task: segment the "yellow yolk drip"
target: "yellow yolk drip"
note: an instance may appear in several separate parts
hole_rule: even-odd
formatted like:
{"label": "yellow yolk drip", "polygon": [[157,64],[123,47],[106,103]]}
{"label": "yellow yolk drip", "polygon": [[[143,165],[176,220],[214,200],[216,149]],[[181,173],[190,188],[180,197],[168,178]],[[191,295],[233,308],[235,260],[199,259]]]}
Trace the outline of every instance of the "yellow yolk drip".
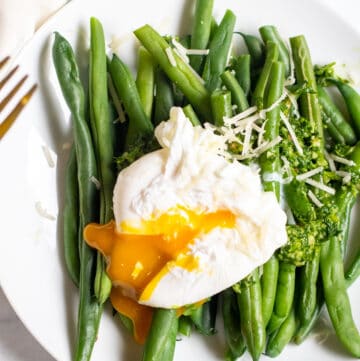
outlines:
{"label": "yellow yolk drip", "polygon": [[140,225],[136,225],[132,222],[124,221],[121,225],[122,232],[117,232],[113,220],[106,225],[90,224],[85,227],[84,236],[87,243],[101,252],[107,260],[107,272],[114,286],[111,295],[111,301],[115,309],[128,317],[133,321],[135,339],[141,343],[145,340],[151,321],[151,308],[136,303],[139,299],[144,300],[149,299],[157,284],[168,271],[165,265],[169,262],[174,262],[178,266],[190,271],[198,270],[198,262],[196,257],[186,255],[189,247],[197,236],[208,232],[217,227],[234,227],[235,221],[235,215],[229,211],[221,210],[211,213],[198,213],[180,207],[176,207],[157,217],[142,221]]}
{"label": "yellow yolk drip", "polygon": [[145,341],[151,325],[153,310],[152,308],[138,303],[131,298],[124,296],[120,287],[113,287],[111,291],[110,298],[111,302],[113,306],[118,312],[127,317],[132,321],[133,327],[134,338],[138,343],[143,344]]}

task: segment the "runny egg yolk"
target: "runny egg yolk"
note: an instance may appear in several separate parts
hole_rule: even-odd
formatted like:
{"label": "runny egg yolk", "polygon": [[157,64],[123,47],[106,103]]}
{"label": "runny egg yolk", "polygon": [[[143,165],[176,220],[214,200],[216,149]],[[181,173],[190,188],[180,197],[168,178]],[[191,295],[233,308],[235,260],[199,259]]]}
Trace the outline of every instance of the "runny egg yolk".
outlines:
{"label": "runny egg yolk", "polygon": [[179,206],[171,209],[157,217],[153,217],[148,220],[142,220],[140,224],[129,221],[123,221],[120,225],[122,232],[117,231],[114,220],[105,225],[90,224],[85,227],[84,236],[87,243],[101,252],[107,261],[107,272],[114,286],[111,293],[111,301],[115,309],[130,318],[133,322],[135,339],[143,344],[150,326],[152,313],[151,308],[140,304],[136,301],[149,299],[158,282],[167,271],[165,266],[169,262],[175,262],[177,266],[181,267],[189,271],[200,271],[198,262],[195,256],[189,257],[184,257],[197,236],[201,234],[205,234],[217,227],[233,228],[235,224],[235,215],[227,210],[220,210],[210,213],[200,213]]}

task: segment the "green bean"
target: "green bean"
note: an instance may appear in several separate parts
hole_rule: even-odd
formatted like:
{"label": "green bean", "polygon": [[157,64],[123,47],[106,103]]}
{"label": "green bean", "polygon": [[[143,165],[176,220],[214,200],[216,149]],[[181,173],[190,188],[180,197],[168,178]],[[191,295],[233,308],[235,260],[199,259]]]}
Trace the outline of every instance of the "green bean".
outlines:
{"label": "green bean", "polygon": [[220,126],[224,124],[224,117],[232,117],[232,108],[231,95],[230,91],[224,90],[220,90],[218,89],[213,92],[211,96],[211,104],[213,116],[214,123],[216,126]]}
{"label": "green bean", "polygon": [[351,86],[339,80],[329,79],[331,83],[333,83],[337,87],[341,94],[346,104],[347,109],[350,115],[355,130],[358,137],[360,136],[360,96],[355,89]]}
{"label": "green bean", "polygon": [[277,331],[270,335],[269,338],[266,350],[266,355],[272,357],[276,357],[282,352],[286,345],[290,342],[293,337],[296,330],[297,325],[294,308],[290,313],[286,319]]}
{"label": "green bean", "polygon": [[[279,267],[277,257],[273,256],[263,265],[262,286],[262,309],[265,327],[268,323],[272,314],[276,296],[277,282]],[[280,184],[278,180],[271,180],[267,179],[268,175],[280,173],[280,159],[279,150],[277,147],[271,149],[260,156],[259,163],[261,171],[262,181],[264,190],[274,192],[279,202],[280,199]],[[285,78],[284,73],[285,68],[283,64],[279,62],[273,62],[270,70],[268,91],[265,100],[265,107],[269,107],[279,99],[283,91]],[[275,139],[279,134],[280,118],[280,105],[266,113],[266,120],[264,136],[264,140],[271,141]]]}
{"label": "green bean", "polygon": [[[213,6],[214,0],[196,0],[195,5],[195,9],[194,20],[192,29],[191,44],[191,49],[206,49],[209,42],[212,23],[212,16]],[[204,57],[196,55],[192,55],[190,58],[190,64],[196,72],[200,73]]]}
{"label": "green bean", "polygon": [[[301,344],[306,338],[312,330],[321,313],[322,308],[324,304],[324,298],[322,288],[319,293],[319,286],[318,289],[318,295],[316,307],[311,319],[306,323],[299,328],[296,333],[293,341],[297,344]],[[345,279],[345,283],[347,288],[351,286],[354,281],[360,276],[360,263],[358,260],[357,270],[356,274],[355,272],[351,277],[349,273],[346,273]]]}
{"label": "green bean", "polygon": [[360,249],[359,249],[351,264],[350,265],[345,274],[345,281],[348,288],[360,275]]}
{"label": "green bean", "polygon": [[319,271],[319,267],[320,253],[318,249],[312,261],[307,262],[300,270],[299,281],[298,289],[299,289],[298,295],[297,306],[297,317],[299,318],[300,326],[308,323],[311,319],[316,308],[317,298],[317,282]]}
{"label": "green bean", "polygon": [[209,39],[210,41],[213,37],[219,25],[218,24],[215,18],[214,17],[213,15],[211,18],[211,24],[210,35],[210,39]]}
{"label": "green bean", "polygon": [[301,344],[306,338],[309,335],[313,328],[320,315],[324,302],[323,289],[321,280],[321,276],[320,279],[320,283],[318,278],[316,297],[316,303],[315,308],[310,319],[309,319],[304,323],[300,324],[298,329],[296,331],[293,340],[297,345]]}
{"label": "green bean", "polygon": [[246,96],[248,96],[250,92],[251,88],[251,58],[250,54],[242,54],[236,58],[232,66],[235,72],[235,76],[240,86],[243,90]]}
{"label": "green bean", "polygon": [[230,288],[225,290],[221,293],[222,299],[222,312],[224,329],[225,339],[228,349],[228,353],[227,351],[228,358],[234,359],[234,360],[243,355],[246,349],[246,345],[241,331],[241,324],[239,310],[237,303],[237,298],[235,292]]}
{"label": "green bean", "polygon": [[296,77],[299,84],[308,84],[306,85],[315,92],[306,92],[300,96],[300,109],[302,116],[308,119],[310,125],[313,133],[317,133],[320,138],[320,144],[319,144],[321,152],[324,148],[324,142],[322,122],[318,97],[316,92],[317,86],[310,54],[306,40],[303,35],[290,38],[290,43],[292,51],[295,69]]}
{"label": "green bean", "polygon": [[[63,95],[71,112],[73,121],[74,138],[78,168],[80,223],[81,229],[90,222],[95,222],[97,219],[96,207],[93,206],[97,204],[97,190],[95,184],[90,180],[93,176],[97,177],[97,170],[95,156],[89,128],[85,118],[85,99],[84,90],[80,80],[78,69],[73,51],[69,43],[59,34],[55,32],[55,38],[52,50],[54,63],[57,75]],[[96,252],[87,245],[85,241],[81,241],[81,253],[80,257],[81,261],[79,291],[78,329],[74,361],[86,361],[90,359],[93,347],[96,340],[102,309],[93,294],[94,274],[96,263]]]}
{"label": "green bean", "polygon": [[132,334],[134,333],[134,324],[132,320],[128,317],[120,313],[115,314],[117,315],[120,320],[122,324],[129,333]]}
{"label": "green bean", "polygon": [[[194,108],[202,117],[208,121],[211,120],[210,103],[210,95],[203,83],[186,62],[172,50],[169,44],[153,28],[148,25],[146,25],[134,31],[136,36],[142,44],[150,53],[167,75],[183,93],[187,98]],[[173,59],[170,60],[168,53],[172,55]],[[174,64],[172,60],[176,61]]]}
{"label": "green bean", "polygon": [[91,32],[89,88],[90,100],[90,114],[96,148],[95,153],[97,156],[101,187],[100,222],[104,223],[109,221],[113,218],[112,205],[112,194],[115,181],[112,143],[113,141],[112,129],[109,112],[108,103],[107,68],[107,64],[104,35],[101,23],[96,18],[91,18],[90,22]]}
{"label": "green bean", "polygon": [[247,109],[249,106],[246,96],[243,90],[237,80],[235,76],[228,70],[221,74],[221,79],[226,88],[231,92],[232,103],[236,105],[236,113],[240,113]]}
{"label": "green bean", "polygon": [[184,113],[186,117],[190,120],[193,126],[196,126],[201,125],[200,121],[197,116],[197,115],[194,110],[190,103],[184,107],[183,108]]}
{"label": "green bean", "polygon": [[[340,341],[351,354],[356,357],[360,357],[360,335],[353,320],[349,298],[347,293],[344,272],[343,257],[341,247],[341,241],[338,236],[334,236],[321,244],[320,264],[320,268],[323,284],[325,301],[333,326]],[[355,197],[358,190],[354,193],[350,192],[346,188],[342,188],[335,194],[335,202],[339,209],[339,218],[346,216],[347,204],[352,201],[352,197]],[[357,143],[352,152],[350,158],[355,163],[356,170],[360,169],[360,143]]]}
{"label": "green bean", "polygon": [[178,330],[179,333],[184,335],[186,336],[190,336],[193,324],[190,318],[187,316],[182,315],[179,319]]}
{"label": "green bean", "polygon": [[192,36],[188,34],[186,35],[180,36],[178,42],[179,40],[179,42],[182,46],[186,48],[190,48],[191,46],[191,42]]}
{"label": "green bean", "polygon": [[295,283],[295,272],[296,268],[295,265],[286,263],[284,262],[280,262],[279,267],[279,271],[277,288],[276,295],[273,312],[267,327],[267,332],[270,334],[279,328],[288,316],[291,310],[293,303],[294,299]]}
{"label": "green bean", "polygon": [[175,309],[155,309],[151,326],[144,348],[142,361],[169,361],[173,360],[174,351],[175,351],[176,338],[178,330],[178,318]]}
{"label": "green bean", "polygon": [[142,106],[140,98],[137,90],[136,85],[129,68],[114,54],[110,64],[110,72],[115,88],[129,118],[129,124],[125,142],[126,150],[142,138],[152,137],[153,131],[153,127]]}
{"label": "green bean", "polygon": [[334,328],[339,339],[346,349],[355,357],[360,357],[360,335],[357,329],[352,316],[350,302],[347,294],[344,273],[340,244],[336,237],[332,237],[327,241],[322,243],[320,261],[320,268],[323,282],[325,302]]}
{"label": "green bean", "polygon": [[346,143],[345,139],[338,130],[333,123],[330,117],[322,110],[321,113],[321,115],[324,127],[327,131],[327,132],[334,141],[339,144],[344,144]]}
{"label": "green bean", "polygon": [[[189,104],[189,102],[182,92],[176,85],[172,83],[173,90],[174,102],[175,106],[183,107],[184,106]],[[190,48],[191,37],[190,35],[186,35],[179,38],[179,43],[182,45],[186,48]]]}
{"label": "green bean", "polygon": [[138,52],[138,64],[137,71],[136,84],[140,99],[145,113],[148,118],[151,119],[152,113],[154,93],[155,73],[155,65],[154,61],[152,57],[146,49],[142,46],[140,46]]}
{"label": "green bean", "polygon": [[253,69],[257,69],[263,66],[265,58],[265,47],[263,42],[257,37],[253,35],[247,34],[240,32],[236,32],[234,33],[239,34],[243,37],[251,58],[251,65]]}
{"label": "green bean", "polygon": [[260,27],[259,31],[264,42],[265,44],[269,41],[271,41],[277,44],[279,51],[279,60],[284,63],[285,69],[285,76],[287,77],[290,75],[291,69],[290,59],[289,52],[286,45],[280,35],[277,28],[275,26],[271,25],[266,25],[261,27]]}
{"label": "green bean", "polygon": [[216,317],[217,303],[217,296],[213,296],[210,300],[200,306],[195,308],[189,315],[191,319],[197,330],[201,333],[205,335],[210,335],[214,334],[215,330]]}
{"label": "green bean", "polygon": [[[183,93],[176,85],[172,83],[174,102],[175,106],[183,107],[184,106],[188,104],[189,104],[189,102],[186,98]],[[185,36],[181,36],[178,40],[180,44],[184,46],[186,48],[190,48],[191,37],[190,35],[186,35]]]}
{"label": "green bean", "polygon": [[154,110],[153,123],[156,127],[161,121],[166,121],[169,117],[171,107],[173,107],[175,103],[172,85],[166,75],[161,68],[157,68],[155,78],[155,85],[156,93],[154,103]]}
{"label": "green bean", "polygon": [[[117,154],[123,150],[123,145],[125,141],[126,132],[127,128],[127,118],[124,110],[116,90],[112,79],[109,72],[107,76],[108,80],[109,100],[110,112],[113,116],[112,120],[115,126],[115,130],[114,131],[116,135],[115,140],[114,153]],[[110,68],[110,59],[108,59],[108,68]]]}
{"label": "green bean", "polygon": [[[280,169],[280,162],[279,149],[275,147],[260,156],[259,160],[264,189],[266,191],[270,191],[274,192],[278,200],[280,199],[280,184],[278,180],[268,180],[267,176],[275,173],[279,175]],[[269,74],[269,85],[265,100],[265,107],[269,107],[278,101],[284,89],[284,65],[280,62],[273,62]],[[279,135],[280,117],[280,106],[277,106],[266,113],[266,120],[264,136],[264,140],[271,141],[275,139]]]}
{"label": "green bean", "polygon": [[261,287],[259,279],[258,270],[256,269],[245,279],[240,282],[240,289],[237,293],[237,297],[241,319],[241,328],[244,339],[245,337],[246,346],[254,361],[259,359],[265,347],[266,341],[266,332],[263,320],[261,305],[262,305],[261,298]]}
{"label": "green bean", "polygon": [[263,266],[263,273],[261,278],[262,296],[262,310],[265,327],[266,327],[270,319],[272,314],[275,301],[277,286],[277,282],[279,270],[279,261],[274,254]]}
{"label": "green bean", "polygon": [[220,76],[224,71],[227,65],[228,58],[231,45],[232,37],[236,19],[234,13],[229,10],[227,10],[211,40],[209,46],[209,54],[207,55],[202,76],[205,81],[206,88],[211,92],[217,89],[221,83]]}
{"label": "green bean", "polygon": [[[99,179],[101,184],[100,191],[100,223],[104,224],[108,222],[113,218],[112,205],[112,195],[115,182],[115,177],[113,157],[113,141],[112,130],[108,106],[107,66],[104,35],[101,23],[95,18],[90,18],[90,25],[91,32],[90,43],[90,60],[89,79],[90,111],[90,117],[92,128],[92,134],[95,141],[95,152],[97,160]],[[101,304],[105,302],[110,295],[111,287],[111,282],[105,271],[106,267],[104,257],[98,252],[97,261],[97,265],[94,288],[96,297]]]}
{"label": "green bean", "polygon": [[307,195],[308,191],[307,187],[305,183],[298,181],[295,177],[292,181],[284,185],[284,192],[288,206],[289,206],[296,220],[303,223],[316,219],[316,213],[314,203],[310,202]]}
{"label": "green bean", "polygon": [[263,109],[264,103],[265,92],[270,74],[271,69],[274,61],[277,61],[278,57],[278,48],[276,44],[272,42],[268,42],[266,45],[266,55],[265,62],[258,79],[252,96],[252,104],[257,106],[259,109]]}
{"label": "green bean", "polygon": [[[295,343],[298,344],[302,343],[310,333],[319,317],[320,313],[324,304],[324,298],[322,285],[317,284],[317,299],[315,308],[313,313],[311,319],[308,319],[306,323],[301,324],[295,335],[294,340]],[[351,286],[354,281],[360,276],[360,251],[359,251],[353,261],[353,262],[347,270],[345,274],[345,284],[347,288]]]}
{"label": "green bean", "polygon": [[[318,85],[317,88],[318,96],[321,107],[324,112],[330,120],[334,126],[337,131],[344,139],[346,143],[350,145],[354,145],[357,141],[355,133],[350,125],[345,119],[328,94],[324,88]],[[332,128],[328,128],[329,132],[330,132],[331,136],[336,137],[336,134],[332,134]]]}
{"label": "green bean", "polygon": [[348,233],[350,225],[350,217],[351,211],[354,205],[356,200],[356,196],[354,191],[348,190],[347,192],[340,190],[336,197],[337,208],[338,206],[339,224],[340,231],[338,234],[338,239],[339,239],[342,256],[344,259],[346,251],[346,245],[348,238]]}
{"label": "green bean", "polygon": [[66,267],[70,277],[77,287],[79,286],[80,265],[79,242],[79,193],[77,177],[77,165],[75,147],[72,147],[66,170],[65,189],[65,204],[63,213],[64,221],[64,255]]}

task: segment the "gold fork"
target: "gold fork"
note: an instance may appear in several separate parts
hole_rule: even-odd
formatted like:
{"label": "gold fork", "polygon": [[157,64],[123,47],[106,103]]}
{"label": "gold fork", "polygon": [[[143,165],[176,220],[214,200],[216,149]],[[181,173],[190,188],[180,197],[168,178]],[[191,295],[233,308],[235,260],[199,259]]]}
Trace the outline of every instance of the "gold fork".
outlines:
{"label": "gold fork", "polygon": [[[0,139],[4,136],[13,124],[30,99],[37,88],[37,84],[34,84],[21,98],[12,110],[0,124]],[[4,108],[15,95],[17,93],[28,77],[28,75],[24,75],[17,83],[7,94],[4,99],[0,101],[0,115]],[[20,66],[16,66],[6,74],[4,78],[0,80],[0,91],[5,85],[12,77],[16,72]],[[10,58],[9,55],[0,61],[0,69],[6,65]]]}

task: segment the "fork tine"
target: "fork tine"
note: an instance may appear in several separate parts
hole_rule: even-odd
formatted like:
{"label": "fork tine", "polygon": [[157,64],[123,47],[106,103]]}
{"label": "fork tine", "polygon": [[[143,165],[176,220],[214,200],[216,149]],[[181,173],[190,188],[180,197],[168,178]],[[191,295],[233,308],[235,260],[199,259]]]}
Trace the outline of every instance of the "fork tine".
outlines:
{"label": "fork tine", "polygon": [[12,125],[20,113],[24,108],[32,96],[35,91],[37,87],[37,83],[31,87],[31,88],[20,100],[15,107],[11,112],[4,120],[0,125],[0,139],[3,139],[2,138]]}
{"label": "fork tine", "polygon": [[11,56],[6,56],[5,58],[0,61],[0,69],[9,61],[10,57]]}
{"label": "fork tine", "polygon": [[18,65],[14,67],[0,82],[0,90],[2,89],[9,80],[12,77],[19,67]]}
{"label": "fork tine", "polygon": [[12,98],[17,92],[28,77],[28,75],[25,75],[15,86],[0,103],[0,112],[1,112]]}

